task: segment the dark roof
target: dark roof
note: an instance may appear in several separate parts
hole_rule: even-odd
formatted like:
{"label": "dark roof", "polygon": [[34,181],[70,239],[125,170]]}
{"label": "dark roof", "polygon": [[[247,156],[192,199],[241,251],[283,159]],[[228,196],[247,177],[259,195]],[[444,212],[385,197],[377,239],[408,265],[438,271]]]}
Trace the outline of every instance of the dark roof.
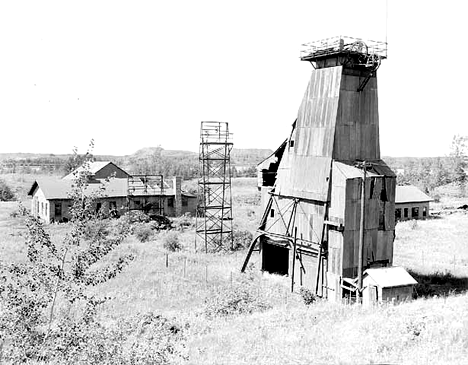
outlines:
{"label": "dark roof", "polygon": [[[110,164],[112,165],[126,174],[129,175],[129,174],[119,167],[112,162],[110,161],[95,161],[90,163],[87,170],[93,175],[94,175],[99,172],[99,171],[105,167]],[[80,166],[67,175],[62,178],[65,179],[73,179],[75,178],[75,174],[84,171],[84,167]]]}
{"label": "dark roof", "polygon": [[396,195],[395,202],[396,204],[400,203],[421,202],[429,202],[434,200],[431,197],[427,195],[415,186],[410,185],[406,186],[396,186]]}

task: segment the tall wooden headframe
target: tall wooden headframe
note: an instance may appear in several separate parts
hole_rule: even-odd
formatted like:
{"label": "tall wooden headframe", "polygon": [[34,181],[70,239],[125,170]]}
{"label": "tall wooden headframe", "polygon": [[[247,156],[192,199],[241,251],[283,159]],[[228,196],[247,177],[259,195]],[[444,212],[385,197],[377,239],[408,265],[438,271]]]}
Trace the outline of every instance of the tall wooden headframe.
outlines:
{"label": "tall wooden headframe", "polygon": [[224,122],[205,121],[201,122],[199,159],[200,175],[198,182],[198,202],[196,222],[196,239],[201,242],[202,248],[207,252],[215,252],[226,249],[231,249],[233,244],[232,217],[231,177],[230,156],[233,145],[228,123]]}
{"label": "tall wooden headframe", "polygon": [[[307,287],[334,301],[346,296],[359,296],[362,270],[370,267],[392,265],[394,226],[395,175],[380,158],[378,105],[377,100],[377,70],[386,55],[386,43],[367,41],[340,36],[303,45],[301,60],[310,62],[314,68],[289,138],[265,163],[262,180],[271,182],[261,186],[264,205],[264,212],[255,238],[250,247],[242,269],[244,271],[253,252],[260,251],[262,270],[291,276],[292,290],[296,284]],[[272,184],[270,176],[276,176]]]}

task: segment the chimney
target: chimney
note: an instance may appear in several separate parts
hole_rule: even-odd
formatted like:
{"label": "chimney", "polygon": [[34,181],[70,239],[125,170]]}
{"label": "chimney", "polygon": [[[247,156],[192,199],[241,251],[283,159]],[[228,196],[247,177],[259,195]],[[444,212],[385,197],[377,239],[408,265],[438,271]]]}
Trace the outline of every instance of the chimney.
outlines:
{"label": "chimney", "polygon": [[181,183],[182,179],[181,176],[175,176],[174,178],[173,176],[173,181],[174,201],[174,206],[175,214],[174,214],[176,217],[181,216],[182,212],[182,200],[181,187]]}

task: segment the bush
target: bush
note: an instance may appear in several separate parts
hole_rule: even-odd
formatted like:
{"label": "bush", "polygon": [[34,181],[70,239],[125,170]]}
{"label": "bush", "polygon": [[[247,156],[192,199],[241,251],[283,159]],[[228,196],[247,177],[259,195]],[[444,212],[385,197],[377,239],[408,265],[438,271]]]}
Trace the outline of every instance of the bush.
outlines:
{"label": "bush", "polygon": [[109,220],[101,219],[92,219],[84,225],[83,230],[83,238],[90,241],[96,240],[100,237],[104,237],[109,235],[110,229]]}
{"label": "bush", "polygon": [[303,300],[304,304],[308,305],[312,304],[316,301],[316,297],[314,293],[311,290],[304,287],[301,287],[300,290],[300,294]]}
{"label": "bush", "polygon": [[122,216],[124,217],[128,217],[125,219],[127,219],[129,224],[140,223],[147,223],[151,221],[150,217],[142,211],[138,210],[134,210],[124,214],[126,215]]}
{"label": "bush", "polygon": [[140,223],[134,227],[134,234],[140,242],[145,242],[149,241],[153,238],[154,234],[154,232],[150,223]]}
{"label": "bush", "polygon": [[182,231],[186,229],[190,228],[194,226],[194,220],[189,211],[182,216],[174,219],[174,228],[177,230]]}
{"label": "bush", "polygon": [[233,288],[228,288],[216,289],[209,298],[205,300],[204,314],[209,318],[228,316],[240,314],[249,314],[254,312],[263,311],[271,308],[271,305],[267,303],[266,299],[261,295],[257,287],[252,284],[254,283],[244,280]]}
{"label": "bush", "polygon": [[0,201],[10,201],[15,200],[15,195],[8,185],[2,180],[0,180]]}
{"label": "bush", "polygon": [[243,249],[249,247],[250,243],[251,243],[253,238],[253,234],[249,231],[245,230],[240,230],[234,229],[233,234],[233,250],[235,251]]}
{"label": "bush", "polygon": [[164,238],[163,243],[163,247],[167,250],[173,252],[178,251],[182,249],[182,247],[179,241],[179,237],[177,233],[175,232],[169,232]]}

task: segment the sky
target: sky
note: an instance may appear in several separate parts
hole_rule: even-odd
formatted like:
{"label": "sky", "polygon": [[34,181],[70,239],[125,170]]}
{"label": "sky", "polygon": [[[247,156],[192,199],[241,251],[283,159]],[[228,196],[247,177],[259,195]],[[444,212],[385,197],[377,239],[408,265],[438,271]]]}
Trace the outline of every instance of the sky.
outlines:
{"label": "sky", "polygon": [[120,155],[131,154],[143,147],[160,146],[164,148],[198,151],[200,121],[228,121],[235,148],[276,148],[289,135],[312,70],[310,63],[298,60],[302,43],[340,35],[388,42],[388,59],[383,61],[378,74],[381,154],[385,156],[443,156],[449,153],[451,141],[455,134],[468,135],[468,123],[466,112],[468,76],[464,63],[468,58],[466,13],[463,1],[404,1],[388,0],[326,1],[224,0],[120,1],[0,1],[0,152],[71,153],[75,146],[83,153],[93,138],[95,154]]}

